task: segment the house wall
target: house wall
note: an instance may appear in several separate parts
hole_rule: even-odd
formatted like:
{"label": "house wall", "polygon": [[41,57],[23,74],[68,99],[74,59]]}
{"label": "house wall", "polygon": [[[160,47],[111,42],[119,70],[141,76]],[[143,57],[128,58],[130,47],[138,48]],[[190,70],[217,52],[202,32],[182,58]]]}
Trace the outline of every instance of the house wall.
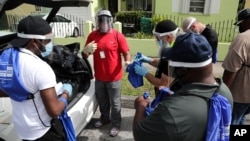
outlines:
{"label": "house wall", "polygon": [[126,0],[121,0],[121,11],[126,11]]}
{"label": "house wall", "polygon": [[[130,52],[132,56],[134,56],[138,53],[136,52],[140,52],[147,56],[154,57],[158,57],[156,42],[154,39],[138,39],[126,38],[127,41],[130,48]],[[79,42],[80,44],[81,50],[80,48],[81,52],[85,44],[87,36],[76,38],[68,37],[70,38],[56,38],[54,39],[54,43],[64,45],[69,44],[75,42]],[[222,42],[218,43],[218,61],[224,61],[226,54],[227,54],[230,43],[220,43]]]}
{"label": "house wall", "polygon": [[[155,39],[142,39],[126,38],[127,41],[130,48],[131,55],[133,55],[133,56],[137,54],[137,52],[141,52],[146,55],[152,57],[158,57],[158,51],[156,41]],[[73,42],[79,42],[80,44],[81,49],[79,50],[82,50],[84,46],[87,39],[87,36],[81,36],[83,37],[75,38],[70,38],[72,37],[66,38],[56,38],[54,39],[54,43],[57,43],[62,45],[69,44]],[[219,43],[218,46],[218,61],[223,61],[228,51],[228,50],[230,43]],[[88,34],[92,31],[91,26],[92,23],[90,22],[86,22],[84,26],[86,30],[85,31],[85,35],[90,35]],[[117,22],[116,22],[114,27],[118,30],[121,31],[121,23]]]}
{"label": "house wall", "polygon": [[94,0],[92,3],[92,14],[93,12],[95,17],[96,15],[96,13],[102,9],[107,9],[108,7],[108,1],[106,0],[107,1],[99,0]]}
{"label": "house wall", "polygon": [[246,0],[245,3],[245,8],[250,8],[250,0]]}
{"label": "house wall", "polygon": [[15,15],[20,15],[24,16],[33,13],[31,12],[35,12],[35,8],[34,5],[27,4],[23,4],[11,10],[6,11],[6,15],[10,14]]}
{"label": "house wall", "polygon": [[[189,14],[181,14],[178,12],[171,12],[174,10],[173,3],[174,0],[169,0],[165,1],[161,0],[156,0],[155,3],[155,14],[158,15],[166,15],[178,16],[178,18],[182,18],[182,19],[188,16],[193,16],[200,20],[201,22],[205,23],[209,23],[221,21],[231,19],[235,19],[236,14],[237,12],[238,4],[239,0],[220,0],[220,3],[219,14],[213,14],[209,15],[201,14],[193,14],[195,13]],[[181,8],[180,6],[179,9]]]}

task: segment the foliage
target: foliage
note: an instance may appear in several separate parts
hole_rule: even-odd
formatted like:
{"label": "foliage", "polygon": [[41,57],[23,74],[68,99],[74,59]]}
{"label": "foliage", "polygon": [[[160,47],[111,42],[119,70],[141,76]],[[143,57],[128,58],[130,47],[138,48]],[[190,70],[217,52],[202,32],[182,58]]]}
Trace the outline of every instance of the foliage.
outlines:
{"label": "foliage", "polygon": [[154,28],[157,24],[158,23],[163,20],[166,19],[167,19],[167,15],[161,15],[163,16],[157,15],[153,15],[151,19],[151,22]]}
{"label": "foliage", "polygon": [[[149,18],[151,17],[151,13],[149,13],[145,11],[121,11],[116,14],[116,21],[117,21],[121,22],[123,26],[122,29],[123,33],[126,34],[136,33],[140,31],[142,30],[140,29],[145,29],[145,26],[141,26],[141,18]],[[148,26],[151,26],[151,22],[150,25]]]}
{"label": "foliage", "polygon": [[116,14],[116,21],[118,21],[122,22],[127,19],[135,18],[146,17],[151,17],[151,14],[145,11],[121,11],[117,13]]}
{"label": "foliage", "polygon": [[140,39],[152,39],[153,38],[152,34],[149,34],[141,32],[137,32],[135,36],[135,38]]}

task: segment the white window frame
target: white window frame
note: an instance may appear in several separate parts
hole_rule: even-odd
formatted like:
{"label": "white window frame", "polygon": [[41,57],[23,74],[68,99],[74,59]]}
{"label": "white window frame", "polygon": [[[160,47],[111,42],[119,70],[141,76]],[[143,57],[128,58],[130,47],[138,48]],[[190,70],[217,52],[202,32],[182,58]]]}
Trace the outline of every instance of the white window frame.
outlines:
{"label": "white window frame", "polygon": [[140,10],[147,11],[145,10],[147,7],[147,3],[148,5],[149,1],[151,1],[151,13],[153,8],[152,5],[153,7],[153,0],[130,0],[126,0],[126,6],[128,9],[128,5],[131,4],[132,6],[132,11],[135,10]]}
{"label": "white window frame", "polygon": [[193,12],[189,10],[190,8],[190,2],[193,0],[172,0],[172,11],[174,12],[178,12],[188,14],[192,13],[197,14],[218,14],[220,9],[220,1],[222,0],[205,0],[204,8],[203,12]]}
{"label": "white window frame", "polygon": [[[200,13],[204,13],[205,9],[206,0],[190,0],[189,5],[189,12]],[[199,6],[195,6],[198,4],[200,5]],[[194,9],[199,9],[197,11]],[[200,2],[202,5],[199,4]],[[193,5],[190,4],[194,3],[193,4]],[[203,11],[200,11],[201,10]]]}

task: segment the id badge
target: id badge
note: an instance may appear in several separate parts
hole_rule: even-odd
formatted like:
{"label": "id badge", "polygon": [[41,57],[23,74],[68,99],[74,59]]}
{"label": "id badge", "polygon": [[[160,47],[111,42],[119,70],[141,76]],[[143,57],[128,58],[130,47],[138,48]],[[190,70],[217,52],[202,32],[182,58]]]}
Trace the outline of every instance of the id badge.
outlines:
{"label": "id badge", "polygon": [[105,58],[105,54],[104,51],[100,51],[100,58],[103,58],[101,59]]}

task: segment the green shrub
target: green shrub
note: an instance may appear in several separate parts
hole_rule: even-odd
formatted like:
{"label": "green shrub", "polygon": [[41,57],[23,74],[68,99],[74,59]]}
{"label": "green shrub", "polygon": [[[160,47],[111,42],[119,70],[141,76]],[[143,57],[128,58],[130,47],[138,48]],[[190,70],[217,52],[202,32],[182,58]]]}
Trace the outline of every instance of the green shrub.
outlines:
{"label": "green shrub", "polygon": [[141,32],[137,32],[134,38],[141,39],[152,39],[153,38],[152,34],[149,34]]}
{"label": "green shrub", "polygon": [[[121,11],[116,14],[116,16],[115,20],[121,22],[123,26],[122,28],[123,34],[127,34],[136,33],[141,31],[141,27],[143,29],[147,28],[147,30],[150,25],[151,27],[151,22],[149,26],[148,27],[148,22],[146,26],[143,25],[142,27],[141,23],[141,19],[142,17],[146,18],[150,18],[152,14],[145,11]],[[150,28],[149,32],[151,30]]]}
{"label": "green shrub", "polygon": [[159,16],[161,15],[153,15],[151,19],[151,22],[154,28],[157,24],[158,23],[161,21],[168,18],[167,17],[166,15]]}

